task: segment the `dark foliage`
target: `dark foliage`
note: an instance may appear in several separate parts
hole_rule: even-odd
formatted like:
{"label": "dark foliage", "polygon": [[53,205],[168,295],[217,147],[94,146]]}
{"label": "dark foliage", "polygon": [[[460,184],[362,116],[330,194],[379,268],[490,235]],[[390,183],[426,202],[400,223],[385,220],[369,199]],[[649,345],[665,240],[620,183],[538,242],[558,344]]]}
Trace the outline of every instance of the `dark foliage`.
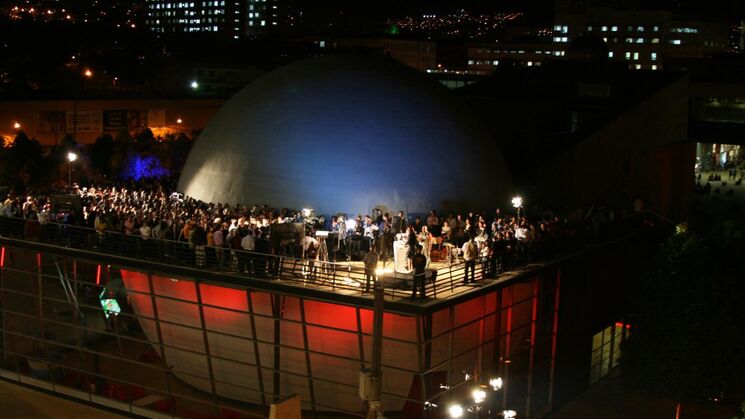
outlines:
{"label": "dark foliage", "polygon": [[659,253],[655,271],[641,278],[640,291],[635,303],[631,320],[634,326],[632,334],[623,347],[622,370],[624,376],[640,388],[678,401],[701,400],[743,389],[745,373],[745,311],[742,306],[745,299],[745,287],[742,282],[745,278],[745,241],[741,232],[735,229],[732,223],[725,223],[704,237],[686,233],[676,234],[664,245]]}

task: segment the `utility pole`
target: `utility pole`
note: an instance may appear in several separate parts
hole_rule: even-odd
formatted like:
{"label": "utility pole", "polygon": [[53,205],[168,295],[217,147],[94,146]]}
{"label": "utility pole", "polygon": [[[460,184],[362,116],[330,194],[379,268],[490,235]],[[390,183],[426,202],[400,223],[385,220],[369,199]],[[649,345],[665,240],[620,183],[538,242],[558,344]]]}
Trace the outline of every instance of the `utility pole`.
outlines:
{"label": "utility pole", "polygon": [[374,288],[374,295],[373,318],[372,355],[370,375],[370,382],[371,386],[368,401],[368,408],[367,419],[376,419],[383,418],[383,414],[381,406],[382,378],[382,351],[383,335],[384,290],[382,281],[376,281]]}

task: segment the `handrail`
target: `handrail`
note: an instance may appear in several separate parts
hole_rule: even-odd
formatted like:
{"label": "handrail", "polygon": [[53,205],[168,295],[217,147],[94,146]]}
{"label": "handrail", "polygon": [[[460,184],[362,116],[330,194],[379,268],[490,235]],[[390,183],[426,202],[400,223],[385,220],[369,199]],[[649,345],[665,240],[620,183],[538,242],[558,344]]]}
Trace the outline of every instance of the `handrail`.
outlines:
{"label": "handrail", "polygon": [[[47,244],[74,248],[179,266],[184,266],[255,279],[280,280],[305,287],[328,288],[331,292],[338,293],[365,295],[365,267],[345,261],[325,261],[299,258],[290,256],[252,252],[228,247],[196,246],[187,242],[152,238],[145,239],[140,236],[109,231],[102,232],[86,227],[51,222],[41,223],[37,220],[0,216],[0,236],[14,237]],[[588,243],[602,242],[610,236],[628,231],[629,225],[642,225],[637,219],[645,220],[648,215],[668,221],[655,213],[642,212],[631,214],[600,226],[603,231],[596,229],[587,237],[570,234],[559,235],[523,244],[492,257],[478,259],[475,271],[477,283],[483,285],[484,279],[497,277],[501,273],[534,261],[551,258],[561,251]],[[459,288],[464,278],[464,267],[462,261],[457,261],[439,269],[434,280],[425,284],[425,291],[430,298],[445,289],[453,296],[468,291],[471,287]],[[411,278],[404,278],[398,283],[402,288],[409,288]],[[396,298],[395,288],[386,288],[386,297]]]}

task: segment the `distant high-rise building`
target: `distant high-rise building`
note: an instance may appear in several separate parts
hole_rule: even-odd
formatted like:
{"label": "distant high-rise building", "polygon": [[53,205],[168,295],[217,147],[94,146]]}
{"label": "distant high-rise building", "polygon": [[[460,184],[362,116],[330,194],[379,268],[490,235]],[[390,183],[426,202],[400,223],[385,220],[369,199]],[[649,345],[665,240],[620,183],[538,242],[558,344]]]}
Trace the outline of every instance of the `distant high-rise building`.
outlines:
{"label": "distant high-rise building", "polygon": [[591,35],[601,38],[607,46],[609,59],[627,62],[632,69],[648,69],[655,70],[669,67],[671,60],[685,60],[705,58],[714,54],[727,52],[727,27],[722,24],[699,19],[683,19],[671,11],[632,10],[609,7],[596,7],[593,3],[583,11],[579,9],[559,9],[557,3],[557,11],[552,39],[558,55],[562,55],[572,41],[580,35]]}
{"label": "distant high-rise building", "polygon": [[277,30],[282,27],[283,0],[223,0],[191,1],[156,0],[146,0],[146,12],[145,23],[149,30],[158,33],[212,33],[221,34],[233,39],[241,39],[260,35]]}

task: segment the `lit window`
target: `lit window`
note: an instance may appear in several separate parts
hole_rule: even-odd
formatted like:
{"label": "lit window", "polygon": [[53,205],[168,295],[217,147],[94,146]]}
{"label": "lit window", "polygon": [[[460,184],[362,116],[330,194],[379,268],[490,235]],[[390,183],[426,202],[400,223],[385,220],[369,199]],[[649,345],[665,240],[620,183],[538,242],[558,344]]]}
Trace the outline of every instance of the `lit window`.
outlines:
{"label": "lit window", "polygon": [[561,42],[568,42],[568,38],[566,37],[562,37],[561,40]]}
{"label": "lit window", "polygon": [[652,52],[651,55],[651,59],[652,61],[656,61],[657,59],[657,54],[656,52]]}
{"label": "lit window", "polygon": [[654,32],[659,32],[659,26],[654,26],[653,29]]}
{"label": "lit window", "polygon": [[611,29],[612,32],[616,32],[618,31],[618,27],[616,26],[612,26]]}
{"label": "lit window", "polygon": [[265,22],[266,24],[265,20],[262,20],[261,22],[261,26],[265,26]]}
{"label": "lit window", "polygon": [[653,70],[657,70],[658,68],[658,66],[656,65],[652,65],[651,68]]}
{"label": "lit window", "polygon": [[606,32],[608,31],[608,27],[606,26],[602,26],[601,29],[601,31]]}
{"label": "lit window", "polygon": [[625,42],[628,43],[633,43],[633,38],[626,38]]}
{"label": "lit window", "polygon": [[638,52],[634,52],[633,57],[634,60],[638,60],[639,58],[639,54]]}
{"label": "lit window", "polygon": [[566,34],[567,32],[568,34],[568,26],[563,26],[562,29],[562,33]]}
{"label": "lit window", "polygon": [[562,30],[562,25],[555,25],[554,28],[555,32],[556,30],[557,32]]}
{"label": "lit window", "polygon": [[594,29],[593,28],[592,26],[587,26],[587,31],[590,32]]}
{"label": "lit window", "polygon": [[491,62],[493,63],[492,64],[493,66],[497,66],[499,63],[499,61],[495,60]]}
{"label": "lit window", "polygon": [[644,39],[642,38],[637,38],[636,41],[637,44],[642,44],[644,43]]}
{"label": "lit window", "polygon": [[635,67],[635,69],[640,70],[642,68],[641,64],[636,64]]}
{"label": "lit window", "polygon": [[324,40],[321,40],[319,43],[319,47],[321,48],[325,48],[326,44]]}
{"label": "lit window", "polygon": [[606,44],[608,42],[608,38],[606,37],[604,37],[603,40]]}
{"label": "lit window", "polygon": [[625,52],[625,57],[628,61],[631,57],[631,53],[629,52]]}
{"label": "lit window", "polygon": [[614,52],[610,51],[609,53],[608,51],[608,56],[609,58],[613,58],[614,56]]}
{"label": "lit window", "polygon": [[651,43],[656,44],[658,44],[660,40],[659,38],[653,38],[651,41]]}
{"label": "lit window", "polygon": [[468,60],[468,65],[474,65],[474,60]]}
{"label": "lit window", "polygon": [[674,39],[670,41],[671,44],[676,45],[680,45],[682,44],[681,40],[677,39]]}
{"label": "lit window", "polygon": [[644,32],[644,30],[645,30],[643,26],[638,26],[637,29],[638,32]]}

